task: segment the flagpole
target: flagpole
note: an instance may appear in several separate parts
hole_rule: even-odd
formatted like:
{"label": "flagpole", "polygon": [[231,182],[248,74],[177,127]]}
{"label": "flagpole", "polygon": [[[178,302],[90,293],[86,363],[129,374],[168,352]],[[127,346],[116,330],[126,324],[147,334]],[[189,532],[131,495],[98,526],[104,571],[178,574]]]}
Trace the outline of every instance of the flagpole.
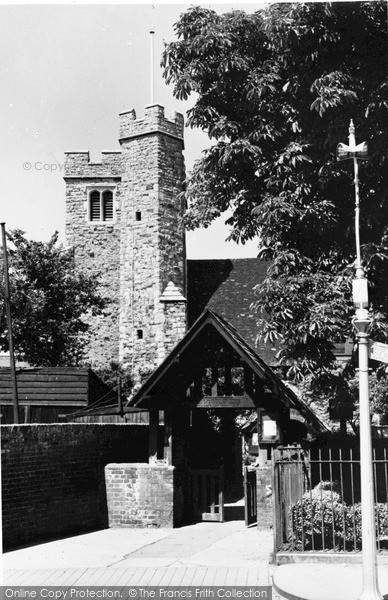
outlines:
{"label": "flagpole", "polygon": [[150,33],[150,100],[152,106],[154,103],[154,34],[154,30],[151,30]]}

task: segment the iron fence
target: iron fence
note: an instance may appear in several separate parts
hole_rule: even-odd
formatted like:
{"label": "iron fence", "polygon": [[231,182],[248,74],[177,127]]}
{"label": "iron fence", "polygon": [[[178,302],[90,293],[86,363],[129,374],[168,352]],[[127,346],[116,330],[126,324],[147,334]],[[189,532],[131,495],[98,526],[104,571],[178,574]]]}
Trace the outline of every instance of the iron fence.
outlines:
{"label": "iron fence", "polygon": [[[359,450],[356,443],[343,446],[313,447],[306,450],[300,447],[283,447],[274,452],[274,499],[275,521],[275,550],[304,551],[332,550],[339,551],[353,551],[361,549],[361,495]],[[375,508],[377,546],[379,550],[388,547],[388,452],[386,440],[377,445],[373,448],[373,461]]]}

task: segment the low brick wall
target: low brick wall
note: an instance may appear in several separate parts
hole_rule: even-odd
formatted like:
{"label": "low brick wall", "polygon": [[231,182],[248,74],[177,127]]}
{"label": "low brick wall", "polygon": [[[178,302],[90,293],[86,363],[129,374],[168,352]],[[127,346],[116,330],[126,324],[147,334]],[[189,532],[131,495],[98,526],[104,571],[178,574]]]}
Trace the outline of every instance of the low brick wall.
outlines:
{"label": "low brick wall", "polygon": [[271,467],[258,467],[256,471],[257,491],[257,525],[258,529],[269,529],[273,524],[273,503],[272,480],[272,471]]}
{"label": "low brick wall", "polygon": [[4,549],[57,537],[108,526],[108,521],[104,469],[105,465],[112,462],[139,462],[148,460],[148,427],[131,425],[107,424],[48,424],[37,425],[1,426],[3,539]]}
{"label": "low brick wall", "polygon": [[109,527],[173,527],[174,521],[174,467],[162,465],[153,465],[141,464],[110,464],[105,467],[105,476],[109,518]]}

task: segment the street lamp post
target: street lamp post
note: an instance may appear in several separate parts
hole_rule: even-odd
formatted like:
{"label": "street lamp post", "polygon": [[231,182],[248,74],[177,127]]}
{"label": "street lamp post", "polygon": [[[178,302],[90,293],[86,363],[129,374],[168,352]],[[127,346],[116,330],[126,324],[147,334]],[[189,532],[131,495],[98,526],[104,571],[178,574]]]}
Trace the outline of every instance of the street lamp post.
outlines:
{"label": "street lamp post", "polygon": [[367,146],[365,142],[357,146],[355,138],[355,128],[352,120],[349,129],[349,145],[340,143],[337,148],[337,160],[353,159],[354,166],[355,204],[356,271],[353,283],[353,300],[356,312],[353,322],[357,337],[359,360],[359,400],[360,422],[360,458],[361,482],[362,535],[363,588],[358,600],[382,600],[377,580],[375,515],[373,475],[371,428],[369,398],[369,373],[368,369],[369,351],[369,329],[371,321],[368,311],[368,283],[362,266],[360,246],[359,218],[360,208],[358,170],[358,161],[367,159]]}

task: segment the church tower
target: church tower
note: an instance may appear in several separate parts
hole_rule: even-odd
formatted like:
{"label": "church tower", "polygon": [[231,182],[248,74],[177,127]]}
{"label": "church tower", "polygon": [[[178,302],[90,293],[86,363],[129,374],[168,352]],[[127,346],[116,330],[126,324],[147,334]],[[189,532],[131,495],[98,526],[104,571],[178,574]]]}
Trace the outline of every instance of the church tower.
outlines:
{"label": "church tower", "polygon": [[186,331],[185,270],[185,254],[184,231],[182,226],[183,204],[179,197],[185,176],[183,152],[183,117],[175,112],[170,119],[165,117],[163,107],[157,104],[146,106],[144,117],[137,118],[134,110],[120,114],[120,139],[121,151],[103,151],[101,163],[91,163],[87,151],[66,152],[65,171],[66,193],[66,242],[74,248],[75,267],[98,276],[100,291],[107,301],[103,316],[88,316],[91,327],[92,341],[88,343],[90,364],[95,367],[108,366],[112,360],[130,370],[135,381],[139,382],[161,362]]}
{"label": "church tower", "polygon": [[131,368],[137,380],[149,374],[164,358],[174,344],[168,338],[179,340],[184,335],[186,327],[185,282],[185,256],[184,233],[182,226],[183,205],[178,196],[182,190],[185,175],[183,153],[183,116],[174,112],[170,120],[165,118],[163,107],[157,104],[146,106],[144,117],[137,119],[134,110],[120,115],[120,143],[122,148],[121,215],[120,274],[121,303],[120,310],[120,363]]}

